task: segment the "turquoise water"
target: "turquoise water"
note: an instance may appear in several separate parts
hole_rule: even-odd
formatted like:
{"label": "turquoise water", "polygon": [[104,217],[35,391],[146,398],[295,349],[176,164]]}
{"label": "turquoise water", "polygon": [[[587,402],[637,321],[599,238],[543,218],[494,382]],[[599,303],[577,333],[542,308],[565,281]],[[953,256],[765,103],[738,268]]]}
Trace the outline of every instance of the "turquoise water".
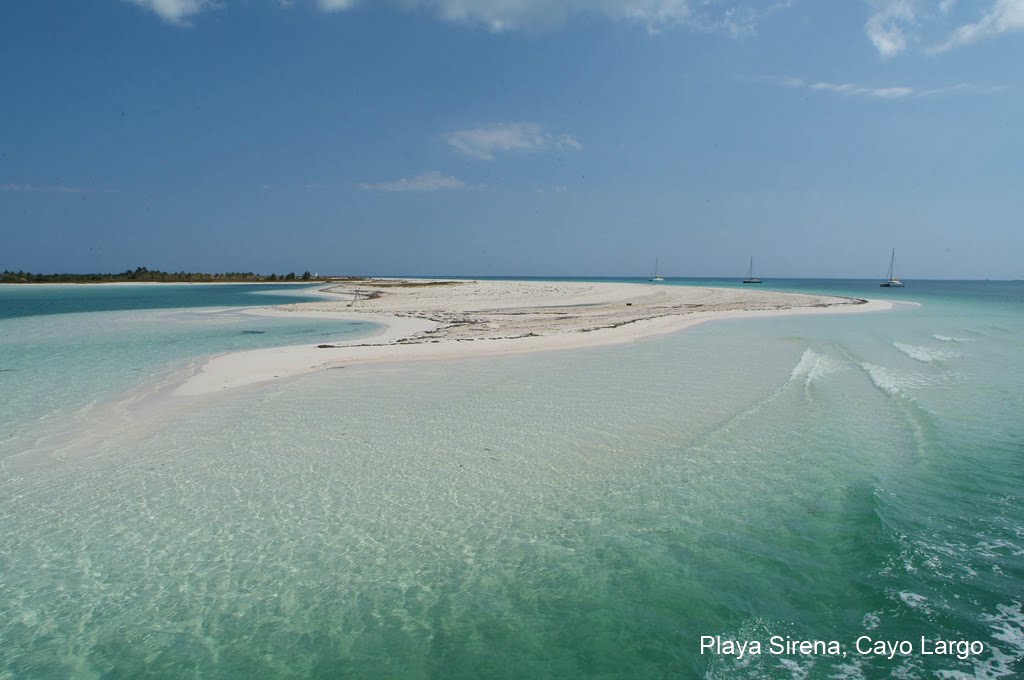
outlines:
{"label": "turquoise water", "polygon": [[0,285],[0,319],[28,316],[104,311],[209,307],[245,307],[308,301],[310,294],[324,284],[130,284],[105,285],[47,284],[43,285]]}
{"label": "turquoise water", "polygon": [[[0,677],[593,678],[842,678],[1020,677],[1024,668],[1024,287],[1011,283],[923,282],[891,293],[866,282],[789,282],[794,287],[918,301],[922,306],[887,313],[724,321],[626,346],[483,360],[350,367],[231,394],[169,417],[144,418],[71,457],[32,467],[4,467],[0,483]],[[879,640],[964,639],[985,644],[979,656],[860,656],[853,645],[862,634]],[[847,656],[767,654],[770,636],[840,641]],[[763,642],[767,653],[738,659],[700,653],[700,635]],[[99,348],[110,341],[79,316],[49,317]],[[62,366],[67,386],[91,373],[69,358]]]}
{"label": "turquoise water", "polygon": [[11,397],[0,411],[0,460],[58,448],[60,442],[89,424],[96,416],[96,407],[116,404],[145,395],[154,386],[173,377],[202,357],[236,350],[315,343],[354,337],[373,331],[374,324],[336,319],[261,316],[252,312],[253,307],[307,301],[316,287],[233,285],[189,285],[159,284],[119,286],[48,285],[26,286],[0,286],[0,388]]}

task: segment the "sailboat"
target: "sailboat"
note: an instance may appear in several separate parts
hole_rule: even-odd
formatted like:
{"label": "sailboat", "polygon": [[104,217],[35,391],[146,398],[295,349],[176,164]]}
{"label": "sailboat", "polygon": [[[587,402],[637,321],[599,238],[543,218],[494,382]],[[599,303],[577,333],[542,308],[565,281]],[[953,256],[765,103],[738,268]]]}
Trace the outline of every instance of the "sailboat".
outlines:
{"label": "sailboat", "polygon": [[894,255],[895,251],[893,248],[891,256],[887,280],[880,283],[880,287],[905,287],[905,284],[900,280],[894,277]]}
{"label": "sailboat", "polygon": [[656,258],[654,269],[652,276],[648,281],[655,282],[660,282],[665,280],[658,273],[658,259]]}
{"label": "sailboat", "polygon": [[742,283],[747,284],[758,284],[763,283],[761,279],[754,277],[753,272],[753,259],[751,256],[746,277],[743,279]]}

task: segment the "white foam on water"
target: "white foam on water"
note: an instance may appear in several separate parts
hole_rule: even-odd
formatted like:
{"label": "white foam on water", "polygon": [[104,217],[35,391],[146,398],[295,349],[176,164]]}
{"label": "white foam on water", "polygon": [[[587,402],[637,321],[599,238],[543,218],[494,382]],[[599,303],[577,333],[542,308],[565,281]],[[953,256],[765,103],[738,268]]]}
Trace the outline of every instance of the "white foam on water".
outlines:
{"label": "white foam on water", "polygon": [[907,390],[930,385],[932,381],[922,375],[892,369],[867,362],[861,362],[860,366],[866,371],[875,386],[890,396],[899,396]]}
{"label": "white foam on water", "polygon": [[778,665],[783,669],[789,672],[793,680],[804,680],[809,677],[810,672],[814,665],[813,660],[804,661],[803,664],[793,659],[781,658]]}
{"label": "white foam on water", "polygon": [[832,670],[833,672],[827,677],[839,680],[866,680],[863,668],[863,661],[859,658],[855,657],[848,662],[840,663]]}
{"label": "white foam on water", "polygon": [[992,559],[1003,557],[1005,553],[1018,557],[1024,556],[1024,550],[1018,545],[1008,540],[1000,538],[992,538],[979,541],[975,549],[979,555]]}
{"label": "white foam on water", "polygon": [[969,672],[958,670],[939,670],[935,672],[935,676],[944,680],[996,680],[1009,677],[1017,677],[1017,673],[1012,666],[1017,658],[1004,654],[999,648],[991,647],[991,656],[981,659],[975,659]]}
{"label": "white foam on water", "polygon": [[914,345],[898,342],[893,342],[893,346],[898,350],[913,359],[925,363],[930,363],[945,360],[959,356],[957,353],[947,350],[918,345]]}
{"label": "white foam on water", "polygon": [[957,337],[938,334],[933,334],[933,338],[937,340],[942,342],[955,343],[967,342],[971,339],[967,338]]}
{"label": "white foam on water", "polygon": [[890,396],[898,396],[901,391],[901,385],[896,373],[890,369],[872,364],[868,362],[861,362],[861,366],[867,373],[874,385]]}
{"label": "white foam on water", "polygon": [[993,631],[992,637],[1008,645],[1019,655],[1024,655],[1024,609],[1021,602],[1012,602],[1014,603],[997,605],[997,613],[982,615],[982,620],[990,624]]}
{"label": "white foam on water", "polygon": [[908,591],[901,591],[899,594],[900,599],[911,608],[916,609],[929,610],[926,604],[927,598],[921,595]]}
{"label": "white foam on water", "polygon": [[840,361],[832,357],[817,352],[807,347],[803,353],[800,360],[791,372],[790,381],[795,381],[802,377],[804,378],[804,384],[808,386],[812,383],[829,375],[845,370],[846,366]]}

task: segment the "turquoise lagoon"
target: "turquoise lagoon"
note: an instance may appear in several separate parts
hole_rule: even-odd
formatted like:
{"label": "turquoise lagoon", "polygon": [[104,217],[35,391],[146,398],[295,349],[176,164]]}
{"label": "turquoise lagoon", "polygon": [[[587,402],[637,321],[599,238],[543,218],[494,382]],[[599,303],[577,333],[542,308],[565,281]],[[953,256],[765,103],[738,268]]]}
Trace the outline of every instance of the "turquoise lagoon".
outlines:
{"label": "turquoise lagoon", "polygon": [[36,461],[36,452],[51,456],[63,450],[63,444],[77,440],[82,432],[104,427],[96,419],[141,400],[164,382],[172,381],[205,356],[238,350],[345,339],[373,332],[374,324],[303,316],[268,317],[253,313],[268,305],[310,301],[316,293],[317,286],[228,284],[205,285],[142,284],[134,285],[0,285],[0,387],[8,397],[0,414],[0,463],[15,464]]}
{"label": "turquoise lagoon", "polygon": [[[343,322],[257,317],[238,311],[255,296],[206,304],[203,288],[186,292],[189,302],[159,309],[125,303],[119,310],[24,314],[0,320],[0,424],[0,678],[1012,678],[1024,669],[1024,283],[912,281],[906,290],[883,291],[874,282],[785,281],[779,287],[916,301],[889,313],[721,321],[626,346],[501,358],[349,367],[226,394],[177,410],[102,409],[163,385],[203,354],[369,332]],[[846,655],[770,654],[769,638],[837,641]],[[921,638],[982,641],[984,653],[964,659],[917,653]],[[763,654],[737,657],[700,652],[701,635],[763,643]],[[914,642],[915,653],[891,658],[856,653],[859,639]]]}

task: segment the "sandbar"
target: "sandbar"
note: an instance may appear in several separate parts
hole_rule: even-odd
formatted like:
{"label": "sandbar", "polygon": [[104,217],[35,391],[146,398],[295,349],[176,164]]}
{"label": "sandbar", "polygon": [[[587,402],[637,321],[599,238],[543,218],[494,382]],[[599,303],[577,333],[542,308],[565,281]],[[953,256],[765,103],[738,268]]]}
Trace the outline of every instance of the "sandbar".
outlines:
{"label": "sandbar", "polygon": [[203,395],[329,368],[378,362],[498,356],[528,352],[576,349],[633,342],[656,335],[681,330],[713,319],[883,311],[894,308],[890,301],[791,293],[743,288],[719,288],[633,283],[404,279],[375,279],[327,285],[320,300],[255,309],[258,314],[327,316],[372,322],[381,326],[376,334],[340,342],[250,350],[215,356],[203,362],[171,392],[178,397]]}

